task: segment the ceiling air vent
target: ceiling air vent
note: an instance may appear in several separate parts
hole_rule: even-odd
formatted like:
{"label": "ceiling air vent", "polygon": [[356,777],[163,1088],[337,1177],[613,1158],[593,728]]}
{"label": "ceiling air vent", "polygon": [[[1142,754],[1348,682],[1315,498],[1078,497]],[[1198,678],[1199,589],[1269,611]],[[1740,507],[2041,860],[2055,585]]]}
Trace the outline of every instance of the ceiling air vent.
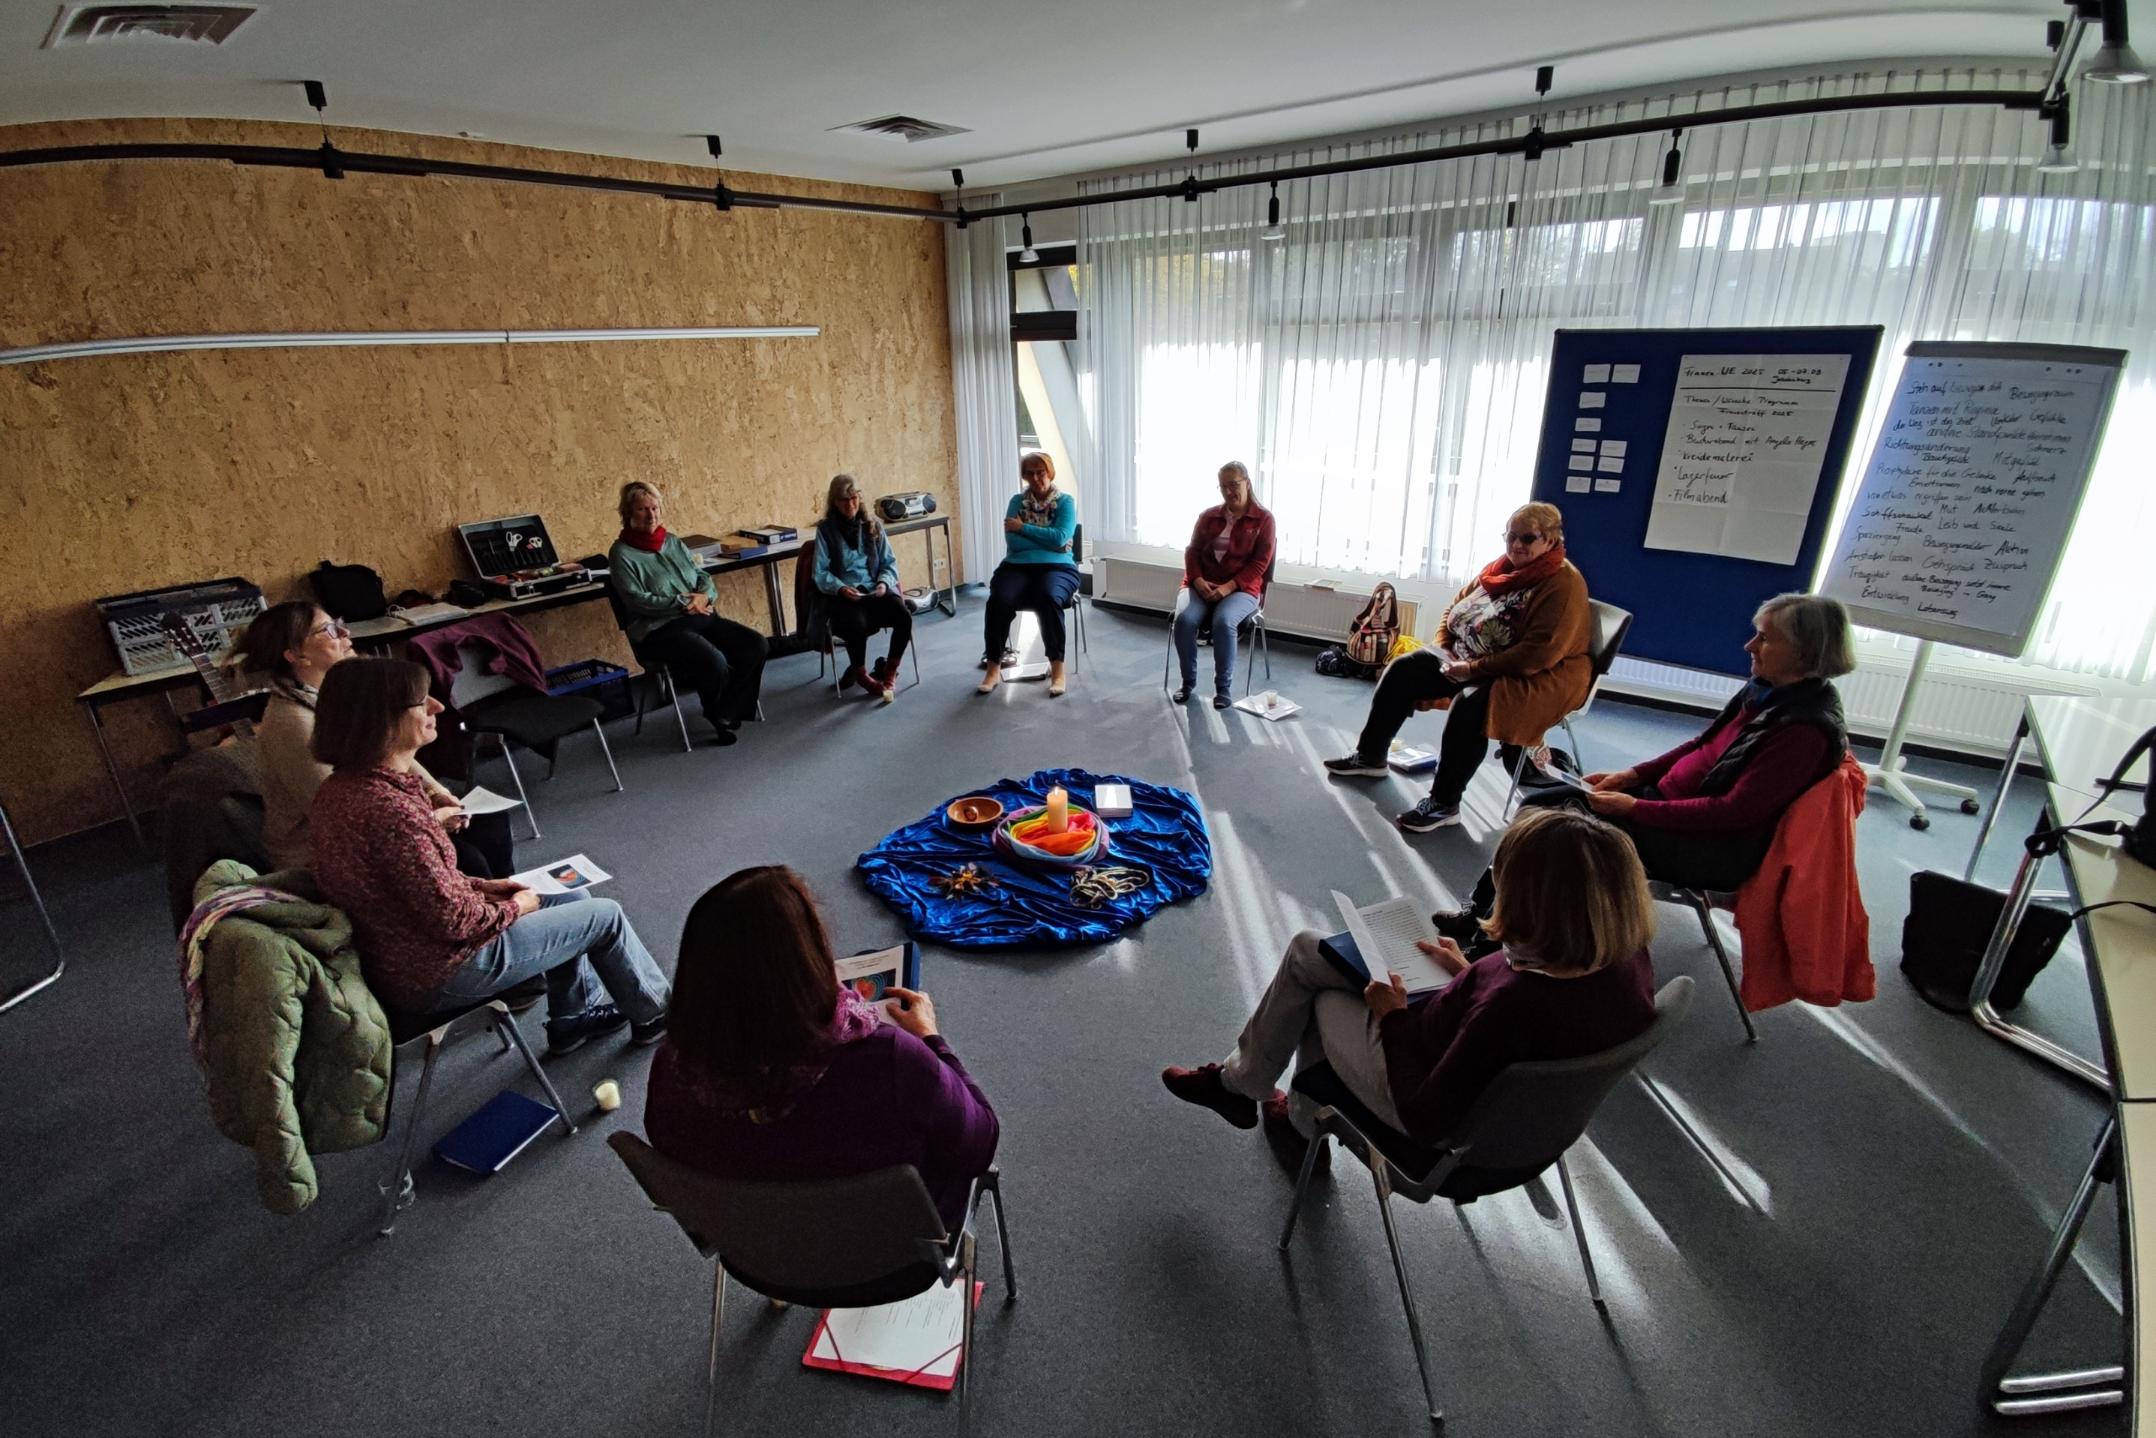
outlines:
{"label": "ceiling air vent", "polygon": [[51,48],[141,40],[222,44],[257,10],[253,6],[113,4],[63,5],[42,47]]}
{"label": "ceiling air vent", "polygon": [[890,115],[879,118],[836,127],[835,130],[846,130],[902,138],[911,143],[971,132],[966,128],[932,122],[905,115]]}

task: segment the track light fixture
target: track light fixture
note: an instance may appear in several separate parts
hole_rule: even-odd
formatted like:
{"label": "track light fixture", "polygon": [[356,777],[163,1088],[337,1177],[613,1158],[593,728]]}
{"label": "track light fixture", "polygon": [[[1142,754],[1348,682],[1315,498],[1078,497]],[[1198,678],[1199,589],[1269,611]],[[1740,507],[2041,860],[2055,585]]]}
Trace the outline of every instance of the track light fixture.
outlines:
{"label": "track light fixture", "polygon": [[1271,191],[1268,203],[1267,223],[1260,236],[1262,240],[1275,243],[1285,240],[1286,232],[1281,216],[1281,208],[1278,192],[1278,182],[1274,180],[1271,184]]}
{"label": "track light fixture", "polygon": [[2087,0],[2082,9],[2091,5],[2100,13],[2096,16],[2101,26],[2101,44],[2091,63],[2082,73],[2084,80],[2110,84],[2147,83],[2150,74],[2128,43],[2126,0]]}
{"label": "track light fixture", "polygon": [[1672,129],[1670,147],[1664,159],[1660,183],[1649,196],[1649,204],[1657,206],[1681,205],[1686,200],[1681,176],[1682,154],[1678,144],[1682,132],[1681,127]]}
{"label": "track light fixture", "polygon": [[963,170],[955,167],[950,171],[952,178],[955,196],[956,227],[962,231],[968,227],[969,219],[963,203]]}
{"label": "track light fixture", "polygon": [[1040,256],[1034,246],[1030,225],[1030,215],[1022,212],[1022,248],[1019,253],[1019,262],[1030,264],[1038,262]]}
{"label": "track light fixture", "polygon": [[2079,163],[2069,152],[2070,134],[2069,101],[2063,94],[2051,110],[2049,116],[2049,143],[2035,166],[2037,172],[2044,174],[2060,174],[2073,173],[2079,169]]}

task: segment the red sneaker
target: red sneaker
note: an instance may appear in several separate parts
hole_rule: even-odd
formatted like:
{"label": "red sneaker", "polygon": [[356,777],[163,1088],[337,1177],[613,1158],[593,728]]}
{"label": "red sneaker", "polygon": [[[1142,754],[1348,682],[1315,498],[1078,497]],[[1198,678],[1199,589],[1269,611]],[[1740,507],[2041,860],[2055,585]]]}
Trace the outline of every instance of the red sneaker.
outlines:
{"label": "red sneaker", "polygon": [[[1298,1177],[1311,1141],[1296,1129],[1289,1115],[1289,1102],[1285,1095],[1277,1092],[1260,1106],[1264,1136],[1276,1159],[1291,1177]],[[1330,1173],[1331,1145],[1319,1148],[1313,1168],[1313,1176]]]}
{"label": "red sneaker", "polygon": [[856,684],[871,698],[879,693],[881,686],[858,666],[850,666],[841,677],[839,687],[843,689]]}
{"label": "red sneaker", "polygon": [[1257,1101],[1231,1092],[1225,1088],[1220,1064],[1212,1063],[1193,1068],[1171,1066],[1162,1070],[1162,1082],[1170,1093],[1182,1101],[1211,1109],[1236,1127],[1246,1130],[1255,1128],[1260,1120]]}

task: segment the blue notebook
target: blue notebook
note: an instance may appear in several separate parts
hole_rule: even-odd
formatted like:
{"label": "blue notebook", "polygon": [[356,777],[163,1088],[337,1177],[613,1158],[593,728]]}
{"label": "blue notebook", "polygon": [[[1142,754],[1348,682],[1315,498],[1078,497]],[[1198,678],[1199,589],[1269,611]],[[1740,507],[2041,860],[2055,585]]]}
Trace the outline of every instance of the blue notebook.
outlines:
{"label": "blue notebook", "polygon": [[[1320,940],[1320,955],[1358,985],[1364,985],[1371,981],[1367,966],[1352,936],[1344,931]],[[1410,996],[1409,1007],[1416,1007],[1440,990],[1433,989]]]}
{"label": "blue notebook", "polygon": [[483,1176],[496,1173],[560,1116],[553,1107],[505,1089],[458,1125],[434,1146],[433,1153],[441,1161]]}

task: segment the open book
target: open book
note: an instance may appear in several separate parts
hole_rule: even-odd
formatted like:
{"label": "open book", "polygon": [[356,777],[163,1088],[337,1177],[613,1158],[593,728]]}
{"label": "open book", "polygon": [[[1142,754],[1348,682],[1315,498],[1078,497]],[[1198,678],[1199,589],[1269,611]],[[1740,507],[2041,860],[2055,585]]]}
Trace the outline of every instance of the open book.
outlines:
{"label": "open book", "polygon": [[835,970],[840,984],[853,990],[862,1001],[873,1004],[881,1001],[892,986],[918,990],[920,968],[918,952],[911,940],[893,946],[836,959]]}
{"label": "open book", "polygon": [[1411,996],[1445,986],[1451,976],[1415,945],[1417,940],[1434,940],[1439,936],[1419,904],[1405,897],[1395,897],[1361,908],[1340,891],[1330,891],[1346,927],[1374,980],[1381,971],[1398,976],[1406,993]]}

